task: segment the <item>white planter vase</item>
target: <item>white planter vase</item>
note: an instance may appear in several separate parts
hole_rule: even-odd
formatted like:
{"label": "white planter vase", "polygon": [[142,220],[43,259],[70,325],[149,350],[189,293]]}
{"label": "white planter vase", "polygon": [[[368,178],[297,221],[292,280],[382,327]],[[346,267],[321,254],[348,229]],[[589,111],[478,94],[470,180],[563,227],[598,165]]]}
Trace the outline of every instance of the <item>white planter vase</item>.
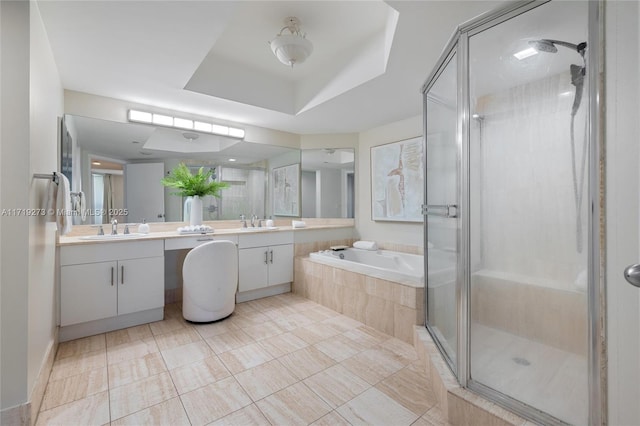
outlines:
{"label": "white planter vase", "polygon": [[190,207],[190,226],[197,226],[202,225],[203,213],[203,206],[202,199],[198,196],[193,196]]}

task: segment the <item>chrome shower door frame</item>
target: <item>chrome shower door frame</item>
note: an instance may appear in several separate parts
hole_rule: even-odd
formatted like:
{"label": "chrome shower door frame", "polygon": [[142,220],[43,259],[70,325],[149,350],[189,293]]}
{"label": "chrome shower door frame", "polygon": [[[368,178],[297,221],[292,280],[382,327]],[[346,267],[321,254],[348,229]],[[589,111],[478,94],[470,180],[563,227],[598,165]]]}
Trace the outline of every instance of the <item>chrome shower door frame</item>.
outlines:
{"label": "chrome shower door frame", "polygon": [[[524,0],[510,3],[460,25],[454,32],[436,65],[423,86],[425,163],[427,154],[427,93],[453,55],[457,56],[458,73],[457,116],[458,172],[460,177],[457,190],[459,206],[459,222],[457,241],[459,250],[456,289],[457,329],[457,345],[456,362],[447,356],[435,333],[431,330],[428,319],[428,261],[425,252],[425,298],[424,303],[426,327],[460,385],[473,391],[514,412],[534,421],[546,424],[566,424],[556,418],[471,379],[470,361],[470,232],[471,226],[469,210],[470,200],[470,158],[469,154],[470,130],[469,37],[529,11],[553,0]],[[588,1],[588,35],[589,57],[587,72],[589,83],[588,128],[588,196],[588,288],[587,292],[589,413],[589,424],[594,425],[606,424],[607,403],[606,399],[605,290],[605,254],[601,243],[605,235],[603,204],[604,200],[604,139],[602,135],[603,125],[603,93],[602,74],[604,69],[603,60],[603,0]],[[426,212],[424,210],[424,248],[428,251],[428,230]],[[425,201],[427,200],[427,185],[425,184]]]}

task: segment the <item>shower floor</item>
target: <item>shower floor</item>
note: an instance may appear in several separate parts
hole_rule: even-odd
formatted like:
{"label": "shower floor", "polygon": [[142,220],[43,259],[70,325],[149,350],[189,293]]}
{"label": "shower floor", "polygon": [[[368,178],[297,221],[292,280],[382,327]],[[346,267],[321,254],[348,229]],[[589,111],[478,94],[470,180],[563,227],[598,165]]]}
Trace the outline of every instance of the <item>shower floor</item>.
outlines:
{"label": "shower floor", "polygon": [[473,323],[471,327],[471,375],[473,380],[542,410],[564,421],[574,424],[588,424],[588,368],[586,358],[570,352],[565,351],[500,330]]}

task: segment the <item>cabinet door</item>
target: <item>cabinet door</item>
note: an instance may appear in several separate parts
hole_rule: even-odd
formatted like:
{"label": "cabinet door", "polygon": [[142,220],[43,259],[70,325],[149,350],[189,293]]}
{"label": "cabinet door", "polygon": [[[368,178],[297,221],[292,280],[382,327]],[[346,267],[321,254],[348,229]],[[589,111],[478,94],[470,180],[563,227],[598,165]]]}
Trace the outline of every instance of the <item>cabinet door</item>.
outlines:
{"label": "cabinet door", "polygon": [[269,247],[269,272],[268,285],[275,285],[292,282],[293,280],[293,244],[288,244]]}
{"label": "cabinet door", "polygon": [[118,279],[117,283],[118,291],[118,305],[117,314],[120,315],[162,307],[164,306],[164,257],[154,257],[148,258],[125,260],[118,261]]}
{"label": "cabinet door", "polygon": [[105,262],[64,266],[60,267],[61,289],[60,301],[61,317],[61,326],[66,326],[116,316],[117,312],[117,262]]}
{"label": "cabinet door", "polygon": [[242,249],[238,250],[239,254],[238,263],[239,261],[239,287],[238,291],[241,292],[262,288],[267,286],[268,251],[268,247],[258,247],[256,248]]}

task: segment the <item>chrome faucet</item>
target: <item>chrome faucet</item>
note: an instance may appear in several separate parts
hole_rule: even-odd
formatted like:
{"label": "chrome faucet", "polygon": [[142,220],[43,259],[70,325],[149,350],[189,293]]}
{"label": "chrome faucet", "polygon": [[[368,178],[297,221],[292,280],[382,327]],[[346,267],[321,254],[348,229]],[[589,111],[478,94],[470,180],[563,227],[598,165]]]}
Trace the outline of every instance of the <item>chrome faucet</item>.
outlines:
{"label": "chrome faucet", "polygon": [[117,225],[118,223],[116,219],[112,219],[111,223],[112,227],[112,230],[111,235],[117,235],[118,233],[117,229]]}
{"label": "chrome faucet", "polygon": [[247,228],[246,216],[243,214],[240,215],[240,220],[243,228]]}

